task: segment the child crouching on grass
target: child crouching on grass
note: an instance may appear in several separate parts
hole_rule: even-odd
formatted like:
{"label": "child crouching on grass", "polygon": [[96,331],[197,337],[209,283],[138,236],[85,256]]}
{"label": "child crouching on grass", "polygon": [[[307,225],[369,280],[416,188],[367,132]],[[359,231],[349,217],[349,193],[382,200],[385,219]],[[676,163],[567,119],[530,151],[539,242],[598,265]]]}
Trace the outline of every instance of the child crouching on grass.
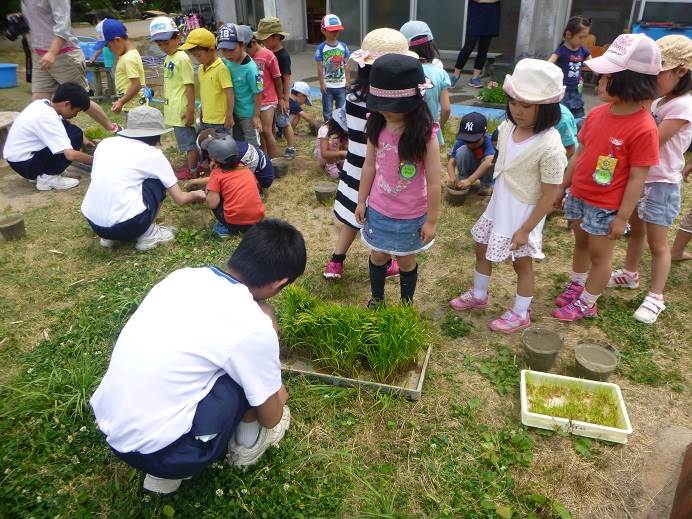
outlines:
{"label": "child crouching on grass", "polygon": [[402,303],[411,304],[415,293],[418,275],[417,254],[430,248],[434,242],[440,209],[440,184],[441,170],[439,148],[431,113],[424,99],[424,90],[429,87],[420,61],[410,56],[387,54],[377,59],[372,66],[367,104],[370,115],[366,124],[367,145],[358,194],[358,202],[355,212],[357,223],[362,225],[361,238],[371,250],[369,264],[371,295],[368,308],[376,308],[384,304],[385,296],[384,290],[388,264],[392,257],[398,257],[400,280],[400,294]]}
{"label": "child crouching on grass", "polygon": [[348,131],[346,115],[344,108],[338,108],[332,112],[330,120],[322,125],[319,129],[315,144],[315,158],[328,176],[334,179],[338,179],[347,154],[348,144]]}
{"label": "child crouching on grass", "polygon": [[560,119],[559,103],[565,91],[562,81],[562,71],[556,66],[543,60],[523,59],[517,65],[512,75],[507,75],[503,87],[508,96],[507,120],[499,127],[498,154],[495,166],[495,183],[493,193],[487,208],[471,230],[476,246],[476,259],[473,287],[450,302],[451,307],[458,311],[488,308],[488,288],[494,263],[499,263],[511,257],[517,277],[517,290],[513,307],[489,323],[491,330],[504,333],[512,333],[529,327],[531,323],[529,308],[534,294],[534,278],[532,258],[542,257],[542,231],[546,216],[559,192],[567,160],[559,134],[554,127]]}
{"label": "child crouching on grass", "polygon": [[265,208],[260,196],[258,183],[252,172],[240,163],[238,149],[236,142],[229,134],[219,134],[206,145],[212,168],[207,187],[206,203],[212,210],[218,221],[212,230],[216,235],[222,238],[228,237],[233,234],[243,233],[263,218],[265,213]]}

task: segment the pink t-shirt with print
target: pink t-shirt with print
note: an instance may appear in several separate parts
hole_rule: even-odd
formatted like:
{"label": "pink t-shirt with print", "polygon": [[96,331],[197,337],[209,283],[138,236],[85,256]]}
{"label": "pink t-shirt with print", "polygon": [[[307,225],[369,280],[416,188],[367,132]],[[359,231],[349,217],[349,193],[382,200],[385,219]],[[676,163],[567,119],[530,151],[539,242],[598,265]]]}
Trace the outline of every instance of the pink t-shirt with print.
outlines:
{"label": "pink t-shirt with print", "polygon": [[692,140],[692,95],[686,94],[675,98],[661,105],[663,98],[657,99],[652,105],[651,110],[658,126],[665,120],[684,120],[688,122],[659,149],[659,165],[649,167],[646,183],[657,182],[673,183],[677,184],[681,182],[681,173],[685,163],[684,154],[689,147]]}
{"label": "pink t-shirt with print", "polygon": [[[398,219],[412,219],[420,217],[427,213],[427,194],[426,173],[423,161],[415,163],[405,163],[400,160],[398,154],[398,145],[401,135],[394,135],[385,128],[380,133],[378,139],[379,144],[376,152],[375,167],[375,176],[369,196],[368,205],[378,212],[388,217]],[[430,139],[436,135],[434,128]]]}
{"label": "pink t-shirt with print", "polygon": [[281,77],[278,61],[273,52],[265,48],[260,48],[252,58],[255,62],[262,75],[264,87],[261,94],[261,106],[269,105],[278,103],[278,97],[274,80],[276,78]]}

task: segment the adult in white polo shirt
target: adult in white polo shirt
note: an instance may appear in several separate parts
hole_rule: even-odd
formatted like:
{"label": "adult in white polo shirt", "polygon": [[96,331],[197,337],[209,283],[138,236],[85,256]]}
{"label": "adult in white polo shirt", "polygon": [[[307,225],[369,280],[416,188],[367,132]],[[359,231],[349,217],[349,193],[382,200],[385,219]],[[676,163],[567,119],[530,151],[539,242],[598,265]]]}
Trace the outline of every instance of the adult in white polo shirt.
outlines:
{"label": "adult in white polo shirt", "polygon": [[[114,347],[107,372],[90,400],[99,427],[115,455],[130,465],[145,472],[144,489],[160,493],[169,493],[178,489],[182,480],[197,475],[227,451],[230,462],[239,467],[247,467],[257,462],[267,449],[282,439],[290,423],[290,413],[286,403],[288,395],[282,383],[278,339],[273,314],[265,301],[304,273],[306,261],[305,243],[301,233],[288,223],[269,219],[258,223],[249,229],[223,269],[215,267],[185,268],[175,271],[153,287],[123,328]],[[181,307],[204,307],[206,326],[178,325],[170,320]]]}
{"label": "adult in white polo shirt", "polygon": [[101,238],[100,242],[103,247],[112,247],[116,242],[136,240],[136,249],[149,250],[159,244],[175,239],[174,228],[156,225],[156,217],[167,191],[175,203],[182,205],[206,200],[204,191],[183,192],[177,184],[177,179],[170,164],[160,149],[156,148],[160,141],[160,136],[173,130],[165,127],[162,113],[156,108],[141,106],[129,111],[127,128],[118,132],[118,136],[105,139],[96,148],[91,176],[91,182],[81,207],[81,211],[96,234]]}
{"label": "adult in white polo shirt", "polygon": [[3,151],[4,157],[12,168],[20,175],[30,181],[36,181],[37,189],[41,191],[70,189],[80,184],[77,179],[64,177],[63,173],[73,160],[91,165],[92,157],[80,151],[83,143],[83,133],[81,129],[68,121],[88,108],[90,102],[87,92],[79,85],[72,83],[64,83],[57,88],[51,101],[44,99],[32,101],[19,115],[10,128]]}

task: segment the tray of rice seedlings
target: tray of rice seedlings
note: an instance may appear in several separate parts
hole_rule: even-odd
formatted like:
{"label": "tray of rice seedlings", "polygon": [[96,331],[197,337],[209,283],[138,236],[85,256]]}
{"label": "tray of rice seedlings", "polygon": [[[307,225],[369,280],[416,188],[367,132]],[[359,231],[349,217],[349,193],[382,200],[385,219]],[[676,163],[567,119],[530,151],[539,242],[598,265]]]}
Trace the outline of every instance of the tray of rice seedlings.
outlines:
{"label": "tray of rice seedlings", "polygon": [[430,353],[430,335],[428,325],[413,307],[407,306],[387,306],[375,310],[320,301],[299,286],[289,286],[282,292],[277,305],[282,351],[282,367],[284,371],[299,374],[328,383],[344,386],[359,386],[402,395],[413,400],[419,400]]}
{"label": "tray of rice seedlings", "polygon": [[619,386],[611,383],[595,381],[528,370],[522,370],[520,383],[521,401],[521,417],[524,425],[553,430],[559,429],[577,435],[624,444],[633,430]]}

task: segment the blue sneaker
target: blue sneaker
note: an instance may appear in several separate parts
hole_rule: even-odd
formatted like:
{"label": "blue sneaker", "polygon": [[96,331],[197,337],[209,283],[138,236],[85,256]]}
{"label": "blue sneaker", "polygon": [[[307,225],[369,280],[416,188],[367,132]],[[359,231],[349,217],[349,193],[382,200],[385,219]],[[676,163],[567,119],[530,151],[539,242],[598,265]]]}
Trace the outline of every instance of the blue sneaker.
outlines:
{"label": "blue sneaker", "polygon": [[212,231],[214,235],[218,237],[218,238],[225,239],[230,237],[231,235],[226,227],[226,226],[219,222],[217,222],[213,227]]}
{"label": "blue sneaker", "polygon": [[473,77],[468,81],[468,86],[470,86],[474,88],[483,88],[482,80],[478,77]]}
{"label": "blue sneaker", "polygon": [[457,76],[453,74],[449,74],[450,84],[451,82],[451,88],[454,88],[456,85],[460,78],[460,77]]}

